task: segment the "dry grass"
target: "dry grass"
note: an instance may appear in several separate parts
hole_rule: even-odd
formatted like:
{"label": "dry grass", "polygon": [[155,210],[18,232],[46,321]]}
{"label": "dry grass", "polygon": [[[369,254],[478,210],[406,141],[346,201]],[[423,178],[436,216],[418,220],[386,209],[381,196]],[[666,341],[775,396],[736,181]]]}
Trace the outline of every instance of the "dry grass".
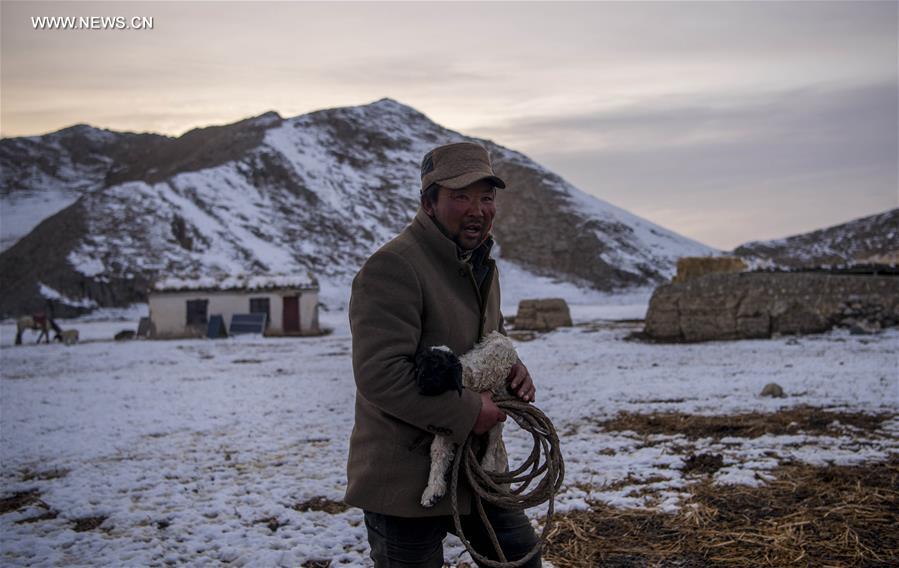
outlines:
{"label": "dry grass", "polygon": [[[58,517],[58,512],[54,510],[40,498],[40,491],[36,489],[30,490],[13,494],[8,497],[0,499],[0,514],[5,514],[21,510],[27,507],[32,507],[45,510],[44,512],[37,515],[16,520],[14,524],[27,524],[54,519]],[[40,479],[52,479],[59,476],[53,475],[43,478],[38,475],[32,477]],[[65,469],[65,474],[69,471]]]}
{"label": "dry grass", "polygon": [[697,454],[691,454],[684,460],[684,464],[681,470],[685,473],[690,473],[713,474],[724,466],[723,460],[723,456],[719,454],[701,453]]}
{"label": "dry grass", "polygon": [[33,489],[28,491],[18,492],[7,497],[0,498],[0,514],[4,514],[15,511],[32,504],[40,503],[40,491]]}
{"label": "dry grass", "polygon": [[48,509],[45,512],[38,515],[17,520],[14,524],[29,524],[37,522],[52,520],[56,519],[59,514],[57,511]]}
{"label": "dry grass", "polygon": [[838,434],[842,431],[831,426],[834,421],[869,435],[878,435],[883,422],[894,417],[893,413],[869,414],[857,412],[831,411],[809,406],[797,406],[770,413],[751,412],[742,414],[705,416],[675,412],[644,414],[623,412],[611,419],[596,423],[607,431],[633,431],[641,435],[665,434],[670,435],[682,435],[691,439],[710,437],[718,439],[729,436],[753,438],[767,434],[774,435],[787,435],[801,432],[828,435]]}
{"label": "dry grass", "polygon": [[280,520],[275,517],[265,517],[254,521],[254,524],[264,524],[267,528],[273,532],[277,532],[278,529],[287,524],[286,522],[282,523]]}
{"label": "dry grass", "polygon": [[51,480],[66,477],[70,472],[70,470],[66,468],[56,468],[42,471],[32,471],[28,470],[22,473],[22,481],[45,480]]}
{"label": "dry grass", "polygon": [[672,280],[672,283],[680,283],[698,278],[709,274],[730,273],[737,273],[747,270],[747,265],[743,260],[737,257],[680,257],[677,262],[677,270],[676,274]]}
{"label": "dry grass", "polygon": [[108,518],[105,516],[90,516],[76,519],[73,520],[73,525],[72,529],[77,532],[83,532],[96,529]]}
{"label": "dry grass", "polygon": [[291,507],[298,512],[317,511],[322,511],[331,514],[336,514],[344,512],[349,508],[345,503],[331,500],[323,497],[314,497],[296,504]]}
{"label": "dry grass", "polygon": [[669,514],[648,510],[616,509],[601,503],[593,503],[591,510],[557,516],[544,556],[559,568],[591,566],[617,567],[656,566],[893,566],[899,564],[899,456],[893,456],[890,461],[854,467],[840,466],[817,467],[806,464],[785,464],[773,471],[774,479],[761,487],[713,485],[710,481],[697,484],[677,514]]}

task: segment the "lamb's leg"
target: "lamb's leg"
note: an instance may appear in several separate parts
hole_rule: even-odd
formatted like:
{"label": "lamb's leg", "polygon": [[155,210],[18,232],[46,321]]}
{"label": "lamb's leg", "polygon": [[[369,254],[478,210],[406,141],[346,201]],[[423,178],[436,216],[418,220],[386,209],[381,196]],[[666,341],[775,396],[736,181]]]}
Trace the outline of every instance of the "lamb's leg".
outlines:
{"label": "lamb's leg", "polygon": [[495,425],[488,433],[486,453],[481,461],[481,466],[484,471],[495,472],[502,472],[505,468],[505,457],[502,445],[502,439],[503,423],[501,422]]}
{"label": "lamb's leg", "polygon": [[422,495],[421,502],[422,506],[430,508],[435,504],[447,493],[446,478],[446,474],[453,461],[454,451],[454,446],[450,439],[443,436],[437,435],[432,442],[430,453],[431,465],[429,475],[428,485]]}

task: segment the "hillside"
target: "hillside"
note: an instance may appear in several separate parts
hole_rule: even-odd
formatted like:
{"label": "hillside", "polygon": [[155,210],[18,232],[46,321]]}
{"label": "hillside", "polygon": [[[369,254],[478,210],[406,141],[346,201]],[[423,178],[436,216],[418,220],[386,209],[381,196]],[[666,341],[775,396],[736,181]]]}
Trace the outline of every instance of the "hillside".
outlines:
{"label": "hillside", "polygon": [[875,261],[899,263],[899,208],[857,219],[841,224],[781,239],[746,243],[734,249],[733,254],[744,258],[754,265],[791,268],[827,266],[838,266]]}
{"label": "hillside", "polygon": [[[363,106],[328,109],[286,119],[273,112],[229,125],[194,130],[178,138],[114,133],[78,127],[86,140],[97,138],[114,142],[93,144],[89,162],[58,152],[43,152],[49,138],[2,140],[3,155],[28,145],[32,153],[16,155],[18,169],[5,181],[4,202],[23,192],[55,192],[76,197],[0,254],[0,283],[4,293],[0,308],[3,317],[42,307],[41,285],[57,293],[71,306],[115,306],[145,299],[147,284],[160,276],[224,275],[239,272],[313,272],[323,286],[345,286],[367,256],[406,225],[417,210],[420,156],[437,144],[474,139],[442,127],[414,109],[387,98]],[[584,193],[519,152],[479,139],[490,150],[497,173],[507,181],[509,189],[499,192],[495,232],[501,257],[531,273],[604,290],[655,284],[671,276],[677,257],[715,253],[711,248],[674,233]],[[77,163],[85,174],[42,176],[46,183],[29,185],[26,171],[58,171]]]}

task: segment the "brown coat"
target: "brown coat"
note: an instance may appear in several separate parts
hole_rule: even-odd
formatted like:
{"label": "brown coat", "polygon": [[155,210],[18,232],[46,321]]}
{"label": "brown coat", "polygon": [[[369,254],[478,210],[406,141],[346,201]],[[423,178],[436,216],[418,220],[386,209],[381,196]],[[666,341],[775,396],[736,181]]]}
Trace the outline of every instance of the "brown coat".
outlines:
{"label": "brown coat", "polygon": [[[413,375],[413,357],[419,348],[446,345],[459,355],[468,351],[484,335],[496,329],[503,331],[498,276],[493,259],[484,260],[489,270],[479,290],[470,265],[458,258],[455,242],[445,236],[426,213],[420,208],[414,220],[404,231],[373,254],[354,278],[349,310],[352,338],[352,355],[356,387],[355,424],[350,441],[348,464],[348,484],[345,500],[348,504],[383,514],[411,517],[451,514],[448,495],[430,509],[420,506],[420,497],[427,484],[430,461],[429,450],[434,434],[448,435],[456,444],[464,441],[473,427],[482,405],[478,394],[464,389],[461,398],[455,390],[436,396],[420,396]],[[466,486],[460,493],[460,509],[463,514],[470,511],[470,492]]]}

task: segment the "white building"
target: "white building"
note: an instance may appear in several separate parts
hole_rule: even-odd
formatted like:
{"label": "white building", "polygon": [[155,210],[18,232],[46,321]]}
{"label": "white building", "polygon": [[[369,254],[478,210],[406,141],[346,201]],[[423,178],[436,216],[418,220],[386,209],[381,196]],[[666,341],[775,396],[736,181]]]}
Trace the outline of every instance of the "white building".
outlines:
{"label": "white building", "polygon": [[162,339],[206,336],[209,319],[217,315],[222,316],[226,329],[230,329],[232,317],[236,314],[265,313],[267,322],[264,334],[268,336],[297,335],[315,335],[320,333],[318,314],[318,283],[309,275],[240,275],[217,279],[208,277],[191,279],[170,278],[159,281],[152,288],[149,295],[149,308],[152,338]]}

